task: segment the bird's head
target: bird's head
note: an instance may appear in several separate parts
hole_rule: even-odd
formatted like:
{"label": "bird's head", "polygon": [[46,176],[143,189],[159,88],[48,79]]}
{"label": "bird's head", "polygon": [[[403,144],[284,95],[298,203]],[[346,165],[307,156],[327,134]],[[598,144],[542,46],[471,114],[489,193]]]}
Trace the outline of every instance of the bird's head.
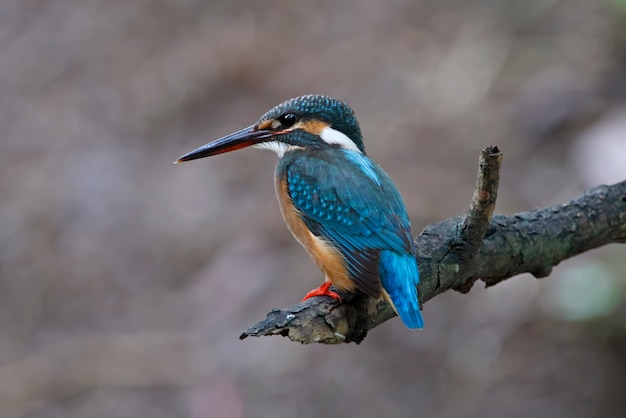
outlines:
{"label": "bird's head", "polygon": [[365,154],[360,128],[352,110],[347,104],[331,97],[320,95],[305,95],[288,100],[274,107],[266,113],[253,125],[214,141],[180,157],[176,162],[183,162],[223,153],[254,145],[259,148],[271,149],[281,156],[286,152],[292,149],[306,149],[343,148],[352,150]]}

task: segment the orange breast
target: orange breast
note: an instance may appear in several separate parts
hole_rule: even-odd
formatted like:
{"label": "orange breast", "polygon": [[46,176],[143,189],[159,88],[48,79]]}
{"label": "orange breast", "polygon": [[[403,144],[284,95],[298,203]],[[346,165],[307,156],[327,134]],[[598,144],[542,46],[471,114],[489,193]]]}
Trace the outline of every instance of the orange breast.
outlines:
{"label": "orange breast", "polygon": [[324,273],[328,281],[332,282],[334,286],[341,290],[352,292],[356,289],[354,282],[350,278],[346,266],[345,261],[339,250],[330,243],[312,234],[302,220],[301,215],[289,195],[286,181],[277,179],[276,190],[281,209],[282,215],[290,231],[293,235],[307,251],[317,265]]}

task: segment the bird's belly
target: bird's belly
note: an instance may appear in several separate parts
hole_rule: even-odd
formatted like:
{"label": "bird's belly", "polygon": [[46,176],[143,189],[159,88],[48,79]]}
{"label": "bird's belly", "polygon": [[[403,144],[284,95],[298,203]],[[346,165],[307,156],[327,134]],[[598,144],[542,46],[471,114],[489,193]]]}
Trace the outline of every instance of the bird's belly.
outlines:
{"label": "bird's belly", "polygon": [[356,289],[355,283],[351,280],[347,269],[345,260],[340,251],[331,244],[311,233],[306,225],[301,218],[299,211],[296,209],[291,198],[288,193],[286,181],[277,180],[277,193],[283,218],[293,236],[307,251],[316,264],[324,273],[327,280],[340,290],[354,292]]}

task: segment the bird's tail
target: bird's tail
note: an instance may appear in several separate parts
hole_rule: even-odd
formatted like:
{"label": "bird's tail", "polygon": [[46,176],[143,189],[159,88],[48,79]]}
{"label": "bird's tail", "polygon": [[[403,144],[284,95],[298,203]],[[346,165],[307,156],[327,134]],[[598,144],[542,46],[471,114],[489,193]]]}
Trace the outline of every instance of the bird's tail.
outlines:
{"label": "bird's tail", "polygon": [[380,278],[384,293],[405,325],[410,329],[423,328],[423,319],[419,307],[417,289],[417,285],[419,282],[419,274],[416,260],[414,256],[410,254],[402,254],[392,251],[381,251],[380,257],[379,272]]}

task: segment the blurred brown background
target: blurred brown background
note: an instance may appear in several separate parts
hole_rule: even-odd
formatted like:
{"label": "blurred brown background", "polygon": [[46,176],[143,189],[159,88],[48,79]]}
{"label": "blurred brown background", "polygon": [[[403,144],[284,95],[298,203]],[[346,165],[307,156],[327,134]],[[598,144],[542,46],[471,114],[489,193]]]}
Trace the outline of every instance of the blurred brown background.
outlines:
{"label": "blurred brown background", "polygon": [[361,346],[300,346],[279,337],[238,341],[239,333],[275,307],[289,306],[322,281],[321,275],[282,224],[273,189],[274,154],[251,149],[175,167],[171,163],[182,153],[249,124],[279,101],[305,93],[325,93],[349,101],[360,120],[369,154],[385,167],[403,193],[416,234],[429,223],[463,213],[470,202],[479,150],[488,145],[499,145],[505,156],[498,212],[509,213],[566,201],[595,185],[626,180],[626,0],[269,1],[143,0],[2,0],[0,10],[0,417],[56,418],[67,417],[199,418],[244,417],[623,417],[626,406],[626,264],[624,247],[607,247],[561,264],[548,279],[516,278],[486,291],[478,286],[468,295],[447,293],[425,305],[426,330],[409,333],[396,318],[373,331]]}

